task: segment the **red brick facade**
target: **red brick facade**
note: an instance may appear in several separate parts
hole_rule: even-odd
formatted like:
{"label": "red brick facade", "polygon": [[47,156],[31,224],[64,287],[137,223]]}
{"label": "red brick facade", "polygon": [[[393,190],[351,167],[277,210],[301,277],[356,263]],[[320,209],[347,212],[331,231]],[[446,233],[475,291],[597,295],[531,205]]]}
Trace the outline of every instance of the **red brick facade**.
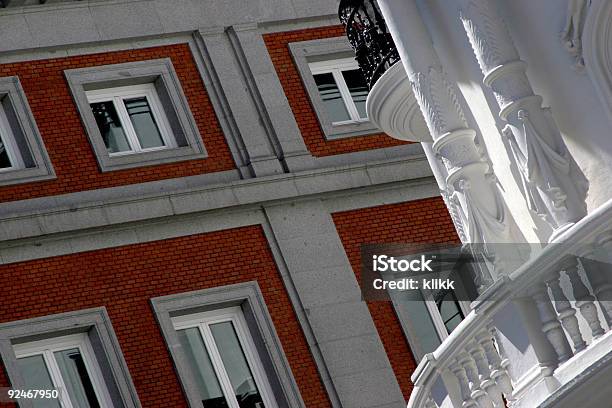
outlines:
{"label": "red brick facade", "polygon": [[405,144],[382,133],[330,141],[326,140],[296,66],[293,61],[288,45],[289,43],[335,37],[340,37],[345,35],[342,25],[268,34],[264,35],[264,39],[279,78],[307,147],[313,155],[319,157],[394,146]]}
{"label": "red brick facade", "polygon": [[[232,169],[235,165],[192,55],[187,43],[150,48],[12,63],[0,65],[0,76],[18,76],[23,87],[57,176],[56,180],[10,186],[0,188],[0,202],[17,200],[165,179],[195,175]],[[205,159],[188,161],[105,173],[101,173],[97,165],[94,153],[86,135],[63,73],[66,69],[80,68],[152,59],[171,58],[197,124],[209,157]]]}
{"label": "red brick facade", "polygon": [[[437,197],[397,204],[380,206],[337,213],[333,214],[333,219],[353,269],[359,282],[361,265],[360,252],[360,245],[367,243],[460,243],[443,200]],[[369,309],[405,398],[408,399],[412,389],[410,377],[416,366],[415,361],[390,302],[368,302]]]}
{"label": "red brick facade", "polygon": [[[259,283],[262,293],[295,378],[307,407],[329,407],[330,403],[301,329],[261,228],[257,225],[148,243],[144,243],[0,266],[0,274],[3,278],[3,299],[0,303],[0,322],[17,320],[94,307],[106,306],[138,394],[143,407],[187,407],[186,403],[162,336],[154,317],[149,301],[153,297],[255,280]],[[0,369],[0,387],[9,385]]]}

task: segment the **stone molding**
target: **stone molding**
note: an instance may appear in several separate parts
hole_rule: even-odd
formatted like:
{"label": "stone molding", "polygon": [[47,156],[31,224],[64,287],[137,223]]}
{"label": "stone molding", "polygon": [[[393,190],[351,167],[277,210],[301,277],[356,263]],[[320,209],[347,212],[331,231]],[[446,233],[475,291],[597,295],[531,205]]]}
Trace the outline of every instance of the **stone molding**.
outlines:
{"label": "stone molding", "polygon": [[387,134],[399,140],[426,142],[432,142],[430,134],[405,71],[401,63],[396,63],[380,77],[370,91],[366,104],[367,114],[371,121]]}

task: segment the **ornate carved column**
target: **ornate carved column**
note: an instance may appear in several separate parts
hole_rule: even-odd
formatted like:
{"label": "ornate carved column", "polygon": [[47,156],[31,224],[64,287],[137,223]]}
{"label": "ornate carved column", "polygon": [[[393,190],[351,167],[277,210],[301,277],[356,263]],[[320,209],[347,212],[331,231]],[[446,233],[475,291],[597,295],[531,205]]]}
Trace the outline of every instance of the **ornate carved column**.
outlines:
{"label": "ornate carved column", "polygon": [[586,213],[585,199],[588,188],[588,182],[572,157],[549,110],[542,107],[542,98],[534,93],[526,73],[526,65],[520,58],[505,24],[491,0],[462,0],[461,18],[484,76],[484,83],[492,89],[500,107],[499,116],[508,123],[508,128],[504,133],[509,139],[513,154],[519,168],[529,208],[544,217],[555,230],[555,235],[582,218]]}
{"label": "ornate carved column", "polygon": [[[379,0],[379,4],[393,38],[433,140],[432,148],[434,153],[441,158],[446,169],[446,182],[451,210],[455,211],[467,243],[484,243],[486,255],[493,262],[496,274],[513,269],[521,263],[521,254],[514,252],[497,255],[493,244],[513,243],[522,242],[522,237],[516,236],[518,229],[497,188],[496,180],[487,161],[483,159],[481,151],[476,144],[476,132],[469,127],[458,99],[456,85],[449,81],[442,68],[428,32],[422,21],[414,0]],[[509,245],[502,249],[509,252]],[[513,265],[504,265],[509,262]]]}

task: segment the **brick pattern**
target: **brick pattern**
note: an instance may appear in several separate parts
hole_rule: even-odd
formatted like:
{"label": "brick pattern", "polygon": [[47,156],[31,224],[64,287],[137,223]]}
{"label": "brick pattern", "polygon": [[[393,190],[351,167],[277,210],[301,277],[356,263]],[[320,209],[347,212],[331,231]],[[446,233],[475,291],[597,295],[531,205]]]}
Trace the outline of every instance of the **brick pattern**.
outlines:
{"label": "brick pattern", "polygon": [[[0,77],[17,75],[20,79],[57,176],[56,180],[0,187],[0,202],[32,198],[157,180],[174,178],[233,169],[235,165],[192,55],[187,44],[172,45],[69,57],[20,62],[0,65]],[[171,58],[208,153],[209,158],[111,172],[101,173],[97,165],[94,153],[86,135],[63,73],[66,69],[90,67],[100,65],[138,61],[167,57]]]}
{"label": "brick pattern", "polygon": [[[380,206],[337,213],[333,214],[333,219],[352,267],[359,282],[361,265],[360,244],[387,243],[460,243],[443,200],[437,197],[396,204]],[[416,367],[416,363],[403,333],[397,317],[390,302],[371,302],[367,304],[405,398],[409,398],[412,388],[410,377]]]}
{"label": "brick pattern", "polygon": [[293,61],[288,43],[345,36],[344,28],[340,25],[318,28],[265,34],[264,39],[279,78],[304,140],[308,148],[313,155],[319,157],[381,148],[401,145],[407,143],[392,138],[383,133],[374,134],[330,141],[326,140],[297,68]]}
{"label": "brick pattern", "polygon": [[[3,300],[0,304],[0,322],[10,321],[94,307],[106,306],[143,407],[186,407],[187,405],[149,302],[152,297],[172,294],[254,280],[258,281],[277,332],[295,378],[307,407],[327,407],[331,406],[300,326],[260,226],[251,226],[216,232],[74,254],[1,266]],[[9,386],[6,378],[0,370],[0,386]]]}

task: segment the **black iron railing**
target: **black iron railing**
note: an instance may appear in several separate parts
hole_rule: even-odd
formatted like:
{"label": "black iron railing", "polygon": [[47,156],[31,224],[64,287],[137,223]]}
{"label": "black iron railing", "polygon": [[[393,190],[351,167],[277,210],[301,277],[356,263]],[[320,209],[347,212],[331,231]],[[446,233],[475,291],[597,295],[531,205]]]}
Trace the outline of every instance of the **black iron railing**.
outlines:
{"label": "black iron railing", "polygon": [[370,90],[382,74],[400,59],[390,34],[387,29],[384,19],[375,0],[341,0],[339,8],[339,19],[345,27],[348,39],[355,52],[357,62],[365,77]]}

